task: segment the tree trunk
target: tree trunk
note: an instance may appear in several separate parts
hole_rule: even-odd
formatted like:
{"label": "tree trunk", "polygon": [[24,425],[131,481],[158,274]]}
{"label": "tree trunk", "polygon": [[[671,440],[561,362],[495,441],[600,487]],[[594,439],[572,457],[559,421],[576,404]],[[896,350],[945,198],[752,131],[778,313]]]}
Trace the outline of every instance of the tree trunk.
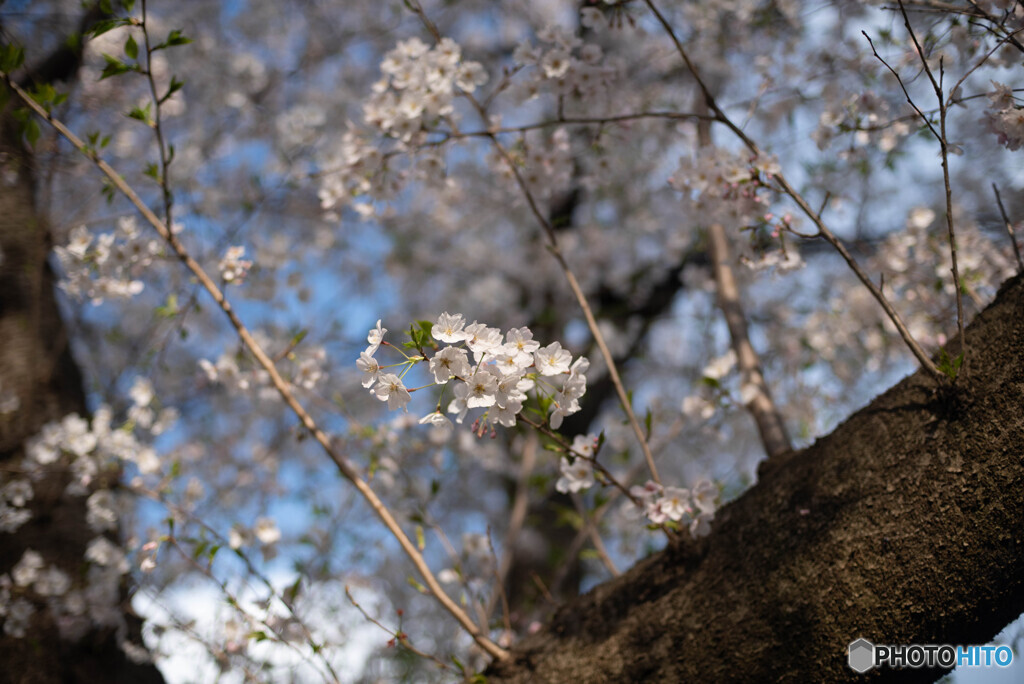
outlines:
{"label": "tree trunk", "polygon": [[[52,241],[43,213],[35,205],[35,157],[23,144],[10,100],[0,115],[0,396],[9,401],[0,415],[0,486],[12,479],[31,477],[24,469],[26,440],[37,434],[43,425],[73,413],[88,416],[80,370],[74,361],[54,293],[55,278],[48,261]],[[141,646],[140,621],[131,611],[126,590],[121,593],[121,607],[125,620],[119,628],[91,626],[79,639],[63,639],[45,600],[30,591],[26,594],[36,611],[23,638],[0,630],[0,682],[42,684],[131,682],[162,684],[163,678],[153,664],[136,664],[121,650],[122,641]],[[12,533],[0,532],[0,576],[9,574],[28,548],[40,554],[47,566],[54,565],[68,574],[75,589],[86,582],[84,554],[89,541],[96,536],[86,524],[86,497],[67,494],[67,467],[48,470],[44,479],[32,481],[31,519]],[[76,72],[81,53],[64,46],[43,62],[30,77],[69,79]]]}
{"label": "tree trunk", "polygon": [[943,671],[878,669],[861,676],[847,666],[848,643],[862,637],[875,644],[976,644],[986,642],[1024,610],[1024,367],[1024,277],[1006,282],[996,299],[967,329],[968,373],[952,387],[939,387],[921,372],[909,376],[810,447],[763,464],[759,483],[719,512],[710,537],[673,546],[645,560],[620,577],[563,606],[542,630],[519,643],[510,662],[496,664],[486,673],[490,682],[721,681],[757,682],[934,681]]}

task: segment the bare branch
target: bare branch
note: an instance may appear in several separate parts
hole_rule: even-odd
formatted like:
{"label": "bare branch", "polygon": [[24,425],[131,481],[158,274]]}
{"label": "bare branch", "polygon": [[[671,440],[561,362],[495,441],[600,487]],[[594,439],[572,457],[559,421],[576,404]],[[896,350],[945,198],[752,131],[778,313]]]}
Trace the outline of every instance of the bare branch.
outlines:
{"label": "bare branch", "polygon": [[1012,244],[1018,265],[1018,273],[1024,273],[1024,262],[1018,242],[1015,235],[1013,226],[1008,217],[997,186],[994,182],[992,185],[1004,224]]}
{"label": "bare branch", "polygon": [[[724,226],[718,222],[708,227],[709,250],[718,294],[718,301],[730,333],[731,344],[736,356],[744,385],[752,385],[755,389],[755,396],[746,405],[758,428],[762,443],[769,458],[792,451],[792,447],[781,415],[772,398],[763,374],[759,358],[750,341],[747,322],[729,255],[729,248]],[[702,149],[712,146],[710,125],[703,121],[698,124],[698,144]]]}
{"label": "bare branch", "polygon": [[[944,71],[941,56],[939,61],[940,77],[937,81],[913,29],[908,16],[900,0],[900,7],[906,28],[917,51],[925,72],[931,83],[939,105],[940,129],[937,135],[940,146],[944,184],[947,228],[951,257],[951,268],[956,292],[957,322],[962,360],[966,364],[967,351],[964,325],[963,302],[963,286],[959,274],[952,201],[952,194],[949,169],[949,147],[946,128],[947,122],[948,106],[945,99],[942,86]],[[934,135],[935,130],[929,125]]]}

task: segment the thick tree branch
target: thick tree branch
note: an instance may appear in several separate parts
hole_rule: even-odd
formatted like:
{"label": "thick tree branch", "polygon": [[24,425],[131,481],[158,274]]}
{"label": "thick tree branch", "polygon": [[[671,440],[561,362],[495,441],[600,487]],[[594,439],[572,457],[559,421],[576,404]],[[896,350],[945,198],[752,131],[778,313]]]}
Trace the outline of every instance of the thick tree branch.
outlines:
{"label": "thick tree branch", "polygon": [[[831,681],[864,681],[846,666],[846,645],[860,636],[877,643],[977,643],[987,641],[1024,609],[1024,422],[1019,410],[1024,378],[1024,278],[1018,277],[1003,286],[997,299],[967,328],[966,337],[976,356],[971,377],[955,387],[941,384],[919,369],[809,448],[783,457],[763,471],[759,483],[720,511],[711,535],[697,544],[673,546],[561,609],[545,628],[516,647],[513,659],[488,672],[489,681]],[[871,681],[934,681],[938,673],[921,670],[876,670]]]}

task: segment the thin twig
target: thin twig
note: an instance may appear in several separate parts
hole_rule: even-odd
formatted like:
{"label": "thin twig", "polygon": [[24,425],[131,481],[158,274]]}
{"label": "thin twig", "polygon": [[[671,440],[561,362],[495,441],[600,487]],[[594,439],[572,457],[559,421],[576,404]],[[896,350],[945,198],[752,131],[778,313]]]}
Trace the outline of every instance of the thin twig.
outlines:
{"label": "thin twig", "polygon": [[[314,654],[318,654],[324,665],[336,683],[341,680],[324,653],[323,644],[317,644],[312,632],[297,614],[291,601],[286,600],[277,590],[269,579],[257,569],[248,555],[236,550],[236,556],[240,558],[250,576],[258,579],[272,596],[280,601],[296,624],[302,629],[304,638]],[[143,487],[131,487],[134,493],[143,495],[165,507],[176,516],[192,522],[216,540],[223,547],[230,547],[229,540],[224,538],[217,530],[190,511],[168,500],[162,486],[155,489]],[[185,554],[172,534],[166,538],[183,554],[192,565],[199,567],[203,574],[222,588],[227,586],[212,574],[212,556],[210,566],[203,568],[195,559],[195,554]],[[244,613],[240,603],[225,590],[226,596],[230,599],[229,603]],[[284,637],[278,634],[284,642]]]}
{"label": "thin twig", "polygon": [[[492,539],[490,527],[488,525],[487,534],[487,538],[488,546],[492,556],[495,560],[493,568],[496,584],[496,590],[502,605],[502,614],[504,627],[508,635],[513,634],[511,622],[511,612],[507,594],[504,587],[504,578],[499,569],[499,565],[497,561],[497,555]],[[511,555],[507,549],[504,557],[510,557]],[[488,605],[488,615],[491,609]]]}
{"label": "thin twig", "polygon": [[[913,337],[899,315],[884,295],[866,274],[842,243],[827,226],[819,213],[815,212],[799,192],[792,186],[781,172],[772,176],[779,188],[796,203],[799,208],[814,224],[818,230],[817,237],[821,237],[831,244],[883,309],[918,362],[939,383],[947,379]],[[760,155],[761,151],[755,142],[726,115],[717,104],[672,27],[651,0],[644,1],[656,16],[670,38],[705,98],[717,121],[734,133],[754,155]]]}
{"label": "thin twig", "polygon": [[534,421],[523,415],[517,418],[530,427],[554,440],[565,453],[589,462],[602,476],[605,482],[613,486],[625,495],[639,507],[640,503],[638,498],[629,492],[628,488],[622,483],[618,481],[610,471],[593,456],[587,456],[574,451],[571,446],[556,432],[550,429],[546,424]]}
{"label": "thin twig", "polygon": [[347,584],[344,588],[346,596],[352,605],[362,614],[365,619],[378,627],[383,631],[391,636],[395,644],[399,645],[416,655],[424,659],[432,661],[440,668],[447,671],[451,668],[436,656],[414,647],[409,639],[408,634],[400,629],[396,631],[389,628],[377,619],[372,616],[357,602],[351,592],[350,588]]}
{"label": "thin twig", "polygon": [[433,140],[430,144],[471,137],[488,137],[492,135],[515,133],[519,134],[534,130],[563,125],[601,125],[626,122],[647,119],[665,119],[678,121],[707,120],[715,120],[715,117],[706,114],[664,111],[644,111],[618,115],[601,117],[569,117],[563,116],[518,126],[499,127],[486,130],[469,131],[456,133],[441,130],[432,132],[444,136],[439,140]]}
{"label": "thin twig", "polygon": [[1013,247],[1018,266],[1018,274],[1024,273],[1024,262],[1018,242],[1015,235],[1014,228],[1009,219],[1001,198],[997,185],[993,182],[992,186],[1000,211],[1001,216]]}
{"label": "thin twig", "polygon": [[530,432],[522,451],[520,466],[513,497],[513,504],[510,511],[508,527],[502,543],[502,556],[497,568],[497,583],[488,602],[486,614],[491,615],[499,599],[503,601],[504,586],[513,563],[515,549],[526,519],[529,505],[529,482],[536,463],[538,440],[536,433]]}
{"label": "thin twig", "polygon": [[[952,201],[952,193],[949,168],[949,156],[947,130],[948,107],[944,96],[942,83],[944,75],[943,62],[940,55],[939,64],[940,75],[938,81],[934,76],[924,51],[917,38],[901,0],[899,3],[905,26],[917,51],[925,72],[931,84],[939,105],[940,126],[938,135],[929,123],[929,128],[936,136],[940,145],[944,185],[947,229],[951,256],[951,267],[956,293],[957,323],[960,342],[960,353],[964,369],[967,364],[967,350],[965,334],[963,307],[963,288],[959,274]],[[902,81],[897,73],[889,67],[900,83],[902,88]]]}
{"label": "thin twig", "polygon": [[[620,402],[640,446],[654,481],[660,484],[660,478],[644,432],[636,416],[618,371],[617,365],[604,339],[585,294],[560,249],[554,229],[540,210],[529,188],[512,158],[493,132],[489,132],[483,137],[487,137],[509,167],[528,204],[529,208],[541,227],[548,241],[548,248],[557,261],[567,280],[571,291],[582,310],[589,329],[599,349]],[[418,0],[409,0],[406,5],[415,12],[436,41],[441,41],[441,35],[435,24],[430,21]],[[484,124],[488,123],[487,111],[471,93],[464,93],[465,97],[475,108]],[[564,118],[560,112],[558,118]]]}
{"label": "thin twig", "polygon": [[164,139],[161,118],[161,103],[152,69],[152,56],[154,51],[151,45],[147,22],[147,0],[141,0],[141,21],[140,25],[143,34],[146,59],[146,65],[144,73],[147,79],[154,107],[153,121],[151,125],[156,139],[161,168],[160,176],[157,180],[162,192],[164,211],[164,222],[169,227],[173,226],[172,214],[173,198],[168,179],[170,160]]}
{"label": "thin twig", "polygon": [[514,161],[496,136],[491,135],[490,140],[510,169],[526,199],[531,211],[542,228],[548,240],[548,248],[563,271],[572,292],[583,312],[589,328],[604,360],[612,383],[624,412],[642,450],[653,480],[660,484],[660,477],[644,432],[632,408],[630,399],[619,374],[617,366],[601,332],[587,299],[572,270],[561,251],[553,227],[540,211],[530,189]]}
{"label": "thin twig", "polygon": [[53,127],[80,152],[94,163],[120,192],[129,200],[169,245],[182,263],[188,268],[228,318],[242,342],[268,374],[279,394],[336,465],[340,473],[353,484],[385,526],[391,532],[424,580],[428,589],[484,651],[496,659],[505,660],[510,655],[486,636],[465,612],[447,595],[424,559],[385,504],[362,478],[353,463],[332,445],[329,437],[316,423],[312,417],[298,401],[274,364],[239,318],[219,287],[170,230],[142,200],[134,190],[116,171],[82,140],[42,107],[4,72],[0,72],[0,77],[19,97],[26,105]]}
{"label": "thin twig", "polygon": [[[226,583],[214,576],[210,568],[204,566],[196,560],[193,554],[182,547],[178,539],[172,535],[168,535],[165,542],[182,556],[181,557],[194,569],[218,586],[221,593],[226,597],[228,604],[248,619],[257,624],[266,628],[275,636],[275,641],[294,651],[305,660],[307,659],[304,653],[267,619],[262,619],[250,614],[243,609],[241,600],[235,596]],[[321,659],[328,664],[334,683],[340,684],[337,674],[330,667],[325,658]],[[327,682],[332,681],[326,675],[318,670],[318,674]],[[316,646],[311,643],[314,653],[318,652]],[[267,613],[269,618],[269,607]]]}
{"label": "thin twig", "polygon": [[601,562],[613,577],[618,577],[621,573],[613,562],[601,537],[596,525],[588,524],[588,515],[582,499],[578,493],[572,493],[572,500],[577,510],[581,517],[581,529],[587,530],[587,534]]}

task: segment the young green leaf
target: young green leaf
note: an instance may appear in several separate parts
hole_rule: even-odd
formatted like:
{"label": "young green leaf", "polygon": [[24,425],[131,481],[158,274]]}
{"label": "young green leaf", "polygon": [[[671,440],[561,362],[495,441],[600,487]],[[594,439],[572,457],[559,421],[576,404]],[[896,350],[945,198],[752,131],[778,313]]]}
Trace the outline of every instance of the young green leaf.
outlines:
{"label": "young green leaf", "polygon": [[132,60],[137,60],[138,56],[138,46],[133,36],[129,36],[125,44],[124,49],[126,56]]}
{"label": "young green leaf", "polygon": [[108,54],[104,54],[103,56],[106,63],[101,73],[100,80],[119,75],[131,71],[137,70],[137,67],[125,64],[120,60]]}
{"label": "young green leaf", "polygon": [[8,74],[22,65],[24,61],[25,53],[24,49],[20,45],[10,44],[6,44],[0,47],[0,70]]}

